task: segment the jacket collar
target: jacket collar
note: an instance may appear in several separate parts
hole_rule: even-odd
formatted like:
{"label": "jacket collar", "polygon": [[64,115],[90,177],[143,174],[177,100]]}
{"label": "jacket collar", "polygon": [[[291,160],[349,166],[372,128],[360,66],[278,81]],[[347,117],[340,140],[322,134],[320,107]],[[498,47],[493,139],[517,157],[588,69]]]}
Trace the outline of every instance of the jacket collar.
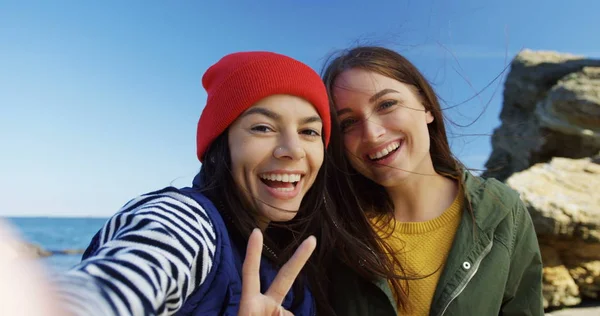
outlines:
{"label": "jacket collar", "polygon": [[519,201],[519,195],[514,191],[510,190],[511,194],[507,194],[505,186],[495,179],[485,179],[475,176],[465,169],[462,174],[462,180],[465,190],[466,203],[464,215],[468,215],[472,219],[471,214],[474,216],[476,225],[482,232],[488,232],[495,229],[498,225],[508,214],[514,206]]}
{"label": "jacket collar", "polygon": [[203,181],[204,176],[203,167],[194,178],[192,184],[193,188],[199,189],[204,187],[204,179]]}

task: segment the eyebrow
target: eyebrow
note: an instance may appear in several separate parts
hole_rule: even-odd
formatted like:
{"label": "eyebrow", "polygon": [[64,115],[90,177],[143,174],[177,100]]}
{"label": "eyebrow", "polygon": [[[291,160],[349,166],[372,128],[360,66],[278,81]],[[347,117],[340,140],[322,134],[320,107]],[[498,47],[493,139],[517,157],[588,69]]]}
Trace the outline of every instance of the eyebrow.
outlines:
{"label": "eyebrow", "polygon": [[372,103],[376,101],[380,98],[389,93],[399,93],[399,92],[393,89],[383,89],[372,96],[369,100],[370,103]]}
{"label": "eyebrow", "polygon": [[[242,114],[242,117],[248,116],[250,115],[257,114],[265,116],[269,118],[277,121],[281,120],[281,115],[270,110],[264,108],[258,107],[253,107]],[[321,123],[322,123],[322,119],[318,116],[311,116],[304,118],[301,120],[301,124],[307,124],[316,122]]]}
{"label": "eyebrow", "polygon": [[349,113],[353,111],[349,108],[344,108],[342,109],[341,109],[337,111],[337,115],[340,116],[346,113]]}
{"label": "eyebrow", "polygon": [[[373,103],[385,95],[391,93],[400,93],[396,90],[387,88],[380,91],[376,93],[368,99],[369,103]],[[353,111],[349,108],[344,108],[339,110],[338,109],[337,114],[339,116]]]}
{"label": "eyebrow", "polygon": [[258,107],[254,107],[249,109],[242,114],[242,118],[253,114],[259,114],[265,116],[274,120],[280,120],[281,118],[282,117],[278,114],[274,112],[264,108]]}
{"label": "eyebrow", "polygon": [[307,117],[303,119],[302,118],[301,124],[318,123],[322,123],[322,119],[318,116],[309,116],[311,117]]}

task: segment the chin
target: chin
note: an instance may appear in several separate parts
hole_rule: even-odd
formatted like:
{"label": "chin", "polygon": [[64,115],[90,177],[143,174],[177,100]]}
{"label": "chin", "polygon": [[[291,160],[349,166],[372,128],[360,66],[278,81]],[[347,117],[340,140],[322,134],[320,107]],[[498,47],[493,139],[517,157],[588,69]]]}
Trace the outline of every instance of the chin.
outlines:
{"label": "chin", "polygon": [[295,218],[298,212],[299,206],[283,205],[279,204],[281,205],[271,204],[275,207],[266,206],[266,205],[260,208],[259,211],[265,217],[269,219],[269,221],[276,222],[285,222],[290,221]]}
{"label": "chin", "polygon": [[383,173],[374,174],[370,179],[376,183],[382,186],[386,187],[390,187],[398,185],[410,177],[414,173],[408,172],[410,171],[398,170],[399,169],[393,170],[390,169],[387,173]]}
{"label": "chin", "polygon": [[274,214],[273,212],[269,213],[269,219],[271,222],[278,223],[283,223],[288,222],[292,220],[296,217],[297,213],[297,211],[293,212],[275,211],[278,212]]}
{"label": "chin", "polygon": [[288,222],[294,219],[297,213],[298,212],[295,212],[291,214],[282,214],[279,216],[275,216],[272,218],[271,219],[272,222],[277,223],[283,223]]}

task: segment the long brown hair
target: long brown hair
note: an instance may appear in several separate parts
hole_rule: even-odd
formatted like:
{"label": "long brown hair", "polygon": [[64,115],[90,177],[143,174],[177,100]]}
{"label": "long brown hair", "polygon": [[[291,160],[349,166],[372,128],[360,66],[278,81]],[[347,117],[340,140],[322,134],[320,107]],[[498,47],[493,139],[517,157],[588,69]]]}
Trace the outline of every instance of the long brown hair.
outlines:
{"label": "long brown hair", "polygon": [[459,171],[458,162],[452,154],[450,148],[447,137],[444,118],[438,98],[430,84],[418,69],[406,58],[394,51],[383,47],[361,46],[347,51],[330,62],[323,73],[323,79],[330,97],[331,112],[335,114],[335,106],[332,94],[336,78],[345,70],[356,68],[374,72],[414,87],[422,99],[425,109],[431,113],[434,119],[428,126],[429,133],[431,140],[430,153],[435,171],[442,173],[455,172]]}
{"label": "long brown hair", "polygon": [[[358,273],[367,278],[383,277],[388,279],[395,294],[398,306],[404,306],[408,288],[402,285],[403,280],[414,279],[408,276],[396,274],[397,268],[403,269],[400,261],[394,255],[391,259],[386,253],[393,253],[393,249],[379,238],[375,230],[369,222],[365,213],[393,214],[394,208],[392,200],[382,186],[360,174],[352,167],[347,158],[337,117],[332,115],[333,122],[330,147],[328,151],[335,168],[335,184],[329,188],[337,188],[337,192],[330,192],[345,214],[342,218],[345,230],[363,237],[371,252],[360,251],[357,255],[346,254],[347,257],[360,256],[362,260],[369,258],[376,261],[368,264],[353,266],[351,260],[349,263]],[[431,143],[430,152],[435,172],[457,179],[461,187],[461,165],[451,152],[447,138],[443,115],[438,98],[430,84],[414,65],[403,56],[389,49],[381,47],[362,46],[343,51],[327,63],[321,75],[329,95],[331,112],[336,113],[333,92],[336,79],[343,71],[351,69],[360,69],[373,72],[412,86],[420,96],[426,110],[431,112],[434,119],[428,126]]]}

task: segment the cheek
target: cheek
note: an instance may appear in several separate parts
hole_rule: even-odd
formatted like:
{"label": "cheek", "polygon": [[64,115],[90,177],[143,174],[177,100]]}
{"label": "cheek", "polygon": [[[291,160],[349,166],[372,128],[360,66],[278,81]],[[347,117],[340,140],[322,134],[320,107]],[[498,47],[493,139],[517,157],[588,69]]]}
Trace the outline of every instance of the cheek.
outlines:
{"label": "cheek", "polygon": [[347,153],[351,153],[356,154],[356,151],[358,147],[359,139],[355,134],[356,133],[348,133],[343,136],[343,138],[344,148],[346,152]]}
{"label": "cheek", "polygon": [[363,161],[359,159],[354,155],[350,154],[348,157],[349,162],[352,167],[362,174],[368,173],[365,166],[364,165]]}
{"label": "cheek", "polygon": [[382,124],[389,130],[396,130],[401,129],[406,126],[409,125],[417,119],[415,115],[415,111],[410,109],[402,108],[398,108],[393,112],[386,115],[381,115]]}
{"label": "cheek", "polygon": [[321,167],[323,163],[324,159],[324,146],[325,145],[322,144],[318,145],[312,146],[306,149],[307,155],[309,158],[310,167],[315,171],[314,174],[316,174]]}
{"label": "cheek", "polygon": [[344,153],[353,168],[360,170],[361,163],[362,161],[359,157],[362,155],[358,152],[359,148],[360,140],[359,138],[350,134],[346,134],[344,138]]}
{"label": "cheek", "polygon": [[230,153],[231,165],[232,171],[238,168],[239,165],[242,164],[243,155],[240,151],[241,148],[235,144],[230,144]]}
{"label": "cheek", "polygon": [[240,155],[239,150],[242,144],[240,144],[240,136],[233,130],[229,132],[228,139],[228,143],[230,155],[230,159],[232,167],[233,168],[238,165],[238,163]]}
{"label": "cheek", "polygon": [[424,143],[425,141],[429,142],[430,135],[429,132],[429,126],[427,123],[423,122],[424,123],[419,124],[419,128],[420,134]]}
{"label": "cheek", "polygon": [[240,155],[239,151],[235,150],[236,151],[231,151],[231,169],[230,171],[231,175],[237,187],[245,187],[245,185],[243,170],[243,163],[240,158],[240,157],[244,157]]}
{"label": "cheek", "polygon": [[246,180],[247,174],[246,174],[248,170],[252,170],[256,163],[255,161],[257,156],[252,152],[252,146],[248,146],[245,142],[241,141],[236,142],[229,142],[230,147],[231,169],[231,174],[237,186],[243,187],[247,187]]}
{"label": "cheek", "polygon": [[386,126],[394,126],[396,131],[397,129],[410,134],[410,138],[418,139],[418,142],[421,143],[428,137],[428,123],[427,125],[424,118],[422,112],[412,110],[404,111],[403,115],[398,115],[390,118],[385,122]]}
{"label": "cheek", "polygon": [[363,167],[364,163],[360,157],[360,153],[358,153],[358,148],[357,150],[358,144],[357,146],[358,142],[354,139],[355,140],[351,140],[345,141],[345,146],[344,153],[350,164],[354,169],[359,170],[363,170]]}
{"label": "cheek", "polygon": [[419,124],[413,127],[412,136],[411,134],[412,142],[411,151],[416,154],[424,154],[429,153],[431,144],[431,140],[429,134],[428,125],[423,123],[419,123]]}

